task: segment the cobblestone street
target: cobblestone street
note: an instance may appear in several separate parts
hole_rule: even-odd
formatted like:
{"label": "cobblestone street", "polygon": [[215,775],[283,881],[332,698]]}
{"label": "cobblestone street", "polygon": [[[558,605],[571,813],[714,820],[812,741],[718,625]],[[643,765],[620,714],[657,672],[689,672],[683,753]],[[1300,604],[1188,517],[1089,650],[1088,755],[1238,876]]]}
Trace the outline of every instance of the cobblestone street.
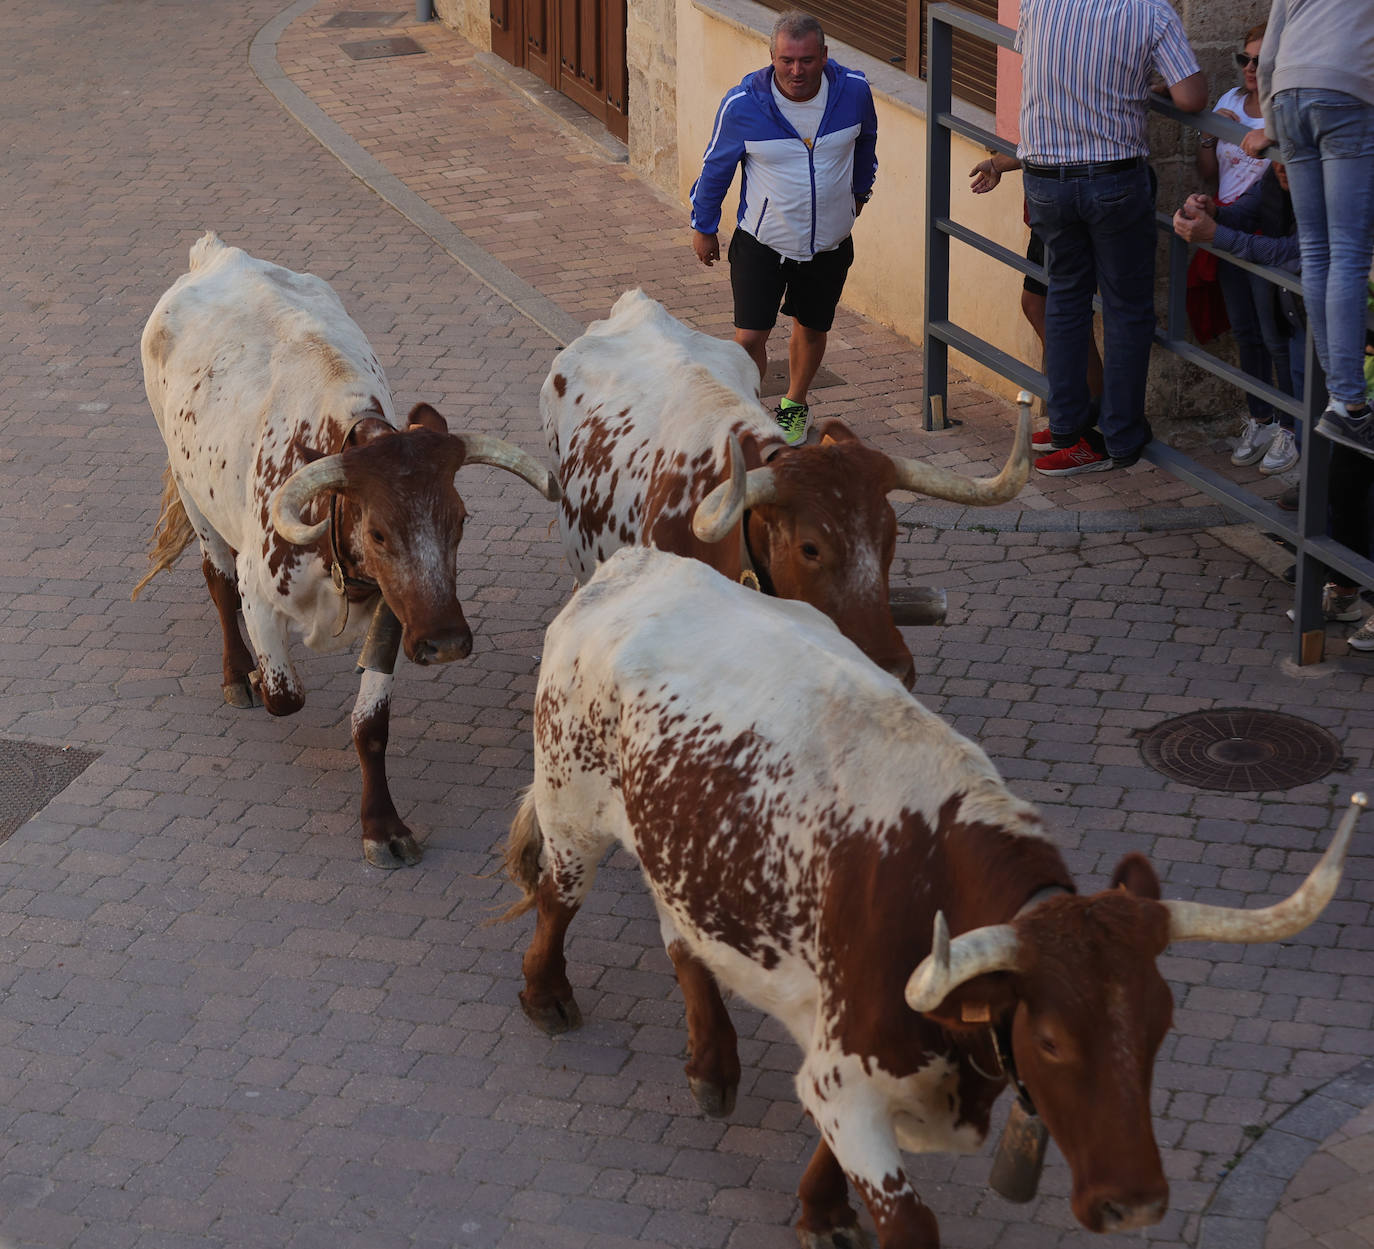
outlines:
{"label": "cobblestone street", "polygon": [[[817,1138],[791,1087],[799,1054],[779,1025],[735,1002],[744,1072],[737,1109],[726,1122],[700,1116],[685,1080],[683,1010],[647,891],[627,854],[608,860],[570,937],[569,962],[586,1026],[554,1041],[534,1031],[516,1001],[530,921],[487,926],[515,892],[499,873],[499,846],[532,767],[530,711],[544,629],[573,588],[550,505],[510,474],[469,466],[457,478],[471,516],[459,554],[459,592],[476,639],[470,659],[429,669],[398,664],[388,761],[393,795],[425,850],[421,865],[385,874],[361,859],[358,763],[349,739],[355,658],[294,652],[309,692],[303,712],[281,719],[222,703],[217,623],[193,552],[131,602],[156,518],[166,454],[143,393],[138,344],[144,321],[202,233],[331,283],[383,362],[399,411],[428,400],[451,426],[508,438],[548,463],[536,400],[554,354],[635,285],[699,330],[730,333],[728,276],[691,258],[685,212],[638,179],[610,146],[533,104],[462,37],[407,14],[380,33],[415,37],[423,55],[353,62],[339,44],[375,34],[325,26],[342,1],[74,0],[0,8],[0,431],[0,738],[38,774],[65,761],[73,780],[19,815],[0,857],[0,1249],[794,1249],[795,1189]],[[1295,889],[1327,842],[1352,790],[1374,790],[1374,657],[1349,651],[1332,625],[1324,664],[1296,669],[1277,550],[1177,481],[1143,463],[1124,472],[1032,481],[1013,505],[978,514],[899,495],[894,585],[935,584],[949,593],[945,627],[907,630],[921,700],[982,745],[1019,795],[1039,805],[1082,890],[1102,889],[1123,852],[1149,854],[1168,897],[1262,907]],[[1212,1249],[1351,1249],[1374,1244],[1374,817],[1364,817],[1337,895],[1317,924],[1281,944],[1179,946],[1160,958],[1177,1006],[1154,1073],[1155,1127],[1172,1190],[1170,1213],[1140,1241]],[[814,400],[879,447],[981,475],[1005,459],[1014,408],[963,379],[951,385],[953,429],[922,432],[919,348],[843,309],[825,363],[840,379]],[[1344,769],[1287,791],[1223,794],[1170,781],[1143,761],[1136,733],[1187,712],[1237,706],[1298,715],[1335,735]],[[1053,1149],[1038,1199],[1015,1207],[987,1189],[992,1144],[977,1156],[909,1159],[948,1249],[1083,1249],[1104,1244],[1073,1220],[1067,1168]]]}

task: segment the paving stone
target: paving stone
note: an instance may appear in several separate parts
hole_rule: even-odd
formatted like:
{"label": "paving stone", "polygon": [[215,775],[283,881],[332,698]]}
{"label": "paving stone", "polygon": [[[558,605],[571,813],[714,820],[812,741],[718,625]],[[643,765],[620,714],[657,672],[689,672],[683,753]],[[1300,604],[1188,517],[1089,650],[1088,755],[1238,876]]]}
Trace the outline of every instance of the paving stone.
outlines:
{"label": "paving stone", "polygon": [[[569,943],[586,1029],[555,1044],[533,1033],[517,1005],[525,926],[483,927],[507,894],[494,853],[530,769],[530,715],[542,630],[572,590],[546,503],[494,474],[464,471],[459,483],[471,510],[459,581],[478,639],[465,663],[399,674],[388,760],[398,801],[427,850],[419,867],[384,875],[361,863],[356,822],[359,783],[346,725],[357,687],[351,656],[302,657],[308,706],[285,720],[223,706],[205,587],[190,555],[129,603],[153,526],[165,455],[142,396],[136,342],[147,314],[203,230],[331,282],[379,350],[401,407],[427,398],[456,425],[506,436],[543,458],[537,391],[561,342],[635,284],[708,333],[729,335],[728,280],[691,262],[683,212],[487,75],[475,48],[435,22],[420,30],[425,56],[342,65],[326,21],[344,1],[250,0],[203,15],[179,4],[74,4],[0,11],[6,130],[0,399],[0,734],[103,752],[79,780],[0,847],[1,1238],[25,1249],[384,1249],[708,1246],[773,1249],[794,1245],[795,1187],[816,1140],[794,1097],[795,1048],[776,1025],[734,1003],[745,1069],[737,1115],[723,1124],[699,1116],[684,1081],[682,1010],[646,892],[625,855],[604,867]],[[1371,773],[1370,668],[1332,634],[1319,674],[1287,670],[1289,590],[1200,528],[1224,524],[1214,506],[1154,469],[1031,483],[1015,505],[982,511],[893,497],[901,525],[892,581],[948,588],[950,625],[911,632],[921,698],[983,742],[1017,790],[1038,803],[1085,887],[1101,887],[1122,853],[1148,851],[1170,895],[1267,905],[1310,867],[1342,792]],[[1160,962],[1180,1007],[1156,1073],[1156,1125],[1175,1204],[1150,1243],[1258,1247],[1263,1222],[1206,1213],[1248,1124],[1268,1127],[1239,1159],[1271,1167],[1250,1201],[1268,1201],[1297,1154],[1259,1150],[1275,1131],[1310,1148],[1325,1119],[1373,1100],[1369,902],[1372,858],[1358,838],[1345,883],[1321,924],[1275,948],[1175,947]],[[1147,770],[1131,733],[1175,714],[1237,702],[1300,714],[1335,732],[1353,770],[1282,796],[1201,793]],[[817,396],[878,446],[977,473],[1001,462],[1013,411],[962,379],[950,389],[957,431],[922,432],[918,350],[842,308],[827,358],[846,382]],[[1053,1159],[1040,1200],[1016,1211],[985,1194],[987,1156],[911,1160],[950,1246],[1034,1249],[1087,1245],[1067,1208],[1068,1170]],[[432,236],[382,200],[287,113],[243,57],[247,47],[391,177],[506,266],[480,281]],[[538,325],[500,284],[505,272],[547,305]]]}

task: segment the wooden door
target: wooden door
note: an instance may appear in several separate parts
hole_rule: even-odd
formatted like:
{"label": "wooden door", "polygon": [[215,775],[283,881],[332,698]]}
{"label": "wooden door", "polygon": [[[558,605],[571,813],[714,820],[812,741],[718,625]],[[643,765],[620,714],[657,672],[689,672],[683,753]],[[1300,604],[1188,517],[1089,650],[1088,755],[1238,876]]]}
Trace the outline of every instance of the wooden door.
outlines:
{"label": "wooden door", "polygon": [[628,136],[628,76],[626,62],[626,0],[490,0],[493,51],[508,62],[529,70],[580,105],[623,141]]}

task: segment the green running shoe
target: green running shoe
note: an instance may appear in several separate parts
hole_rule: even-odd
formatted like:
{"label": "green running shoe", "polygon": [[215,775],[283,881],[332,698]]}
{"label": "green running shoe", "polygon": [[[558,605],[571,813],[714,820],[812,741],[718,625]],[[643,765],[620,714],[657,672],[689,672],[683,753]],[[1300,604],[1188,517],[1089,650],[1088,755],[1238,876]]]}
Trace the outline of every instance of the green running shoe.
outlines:
{"label": "green running shoe", "polygon": [[789,445],[796,446],[805,440],[809,428],[810,418],[809,405],[797,405],[785,400],[774,411],[775,418],[783,433],[784,439]]}

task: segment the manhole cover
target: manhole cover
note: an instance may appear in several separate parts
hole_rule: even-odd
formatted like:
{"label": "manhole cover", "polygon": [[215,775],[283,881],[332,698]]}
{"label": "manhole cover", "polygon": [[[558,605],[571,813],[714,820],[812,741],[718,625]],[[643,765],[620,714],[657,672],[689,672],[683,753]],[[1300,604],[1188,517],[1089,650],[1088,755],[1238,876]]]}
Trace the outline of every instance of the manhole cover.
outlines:
{"label": "manhole cover", "polygon": [[29,819],[40,811],[100,755],[96,752],[0,739],[0,841],[5,840]]}
{"label": "manhole cover", "polygon": [[393,25],[402,19],[403,14],[388,12],[347,10],[338,12],[321,25],[325,27],[377,27]]}
{"label": "manhole cover", "polygon": [[1180,716],[1138,733],[1145,762],[1167,777],[1198,788],[1223,791],[1260,792],[1287,790],[1319,779],[1332,771],[1348,766],[1336,739],[1322,727],[1291,715],[1245,708],[1223,708]]}
{"label": "manhole cover", "polygon": [[353,60],[384,58],[416,54],[424,52],[423,48],[410,37],[394,37],[341,44],[341,49]]}

